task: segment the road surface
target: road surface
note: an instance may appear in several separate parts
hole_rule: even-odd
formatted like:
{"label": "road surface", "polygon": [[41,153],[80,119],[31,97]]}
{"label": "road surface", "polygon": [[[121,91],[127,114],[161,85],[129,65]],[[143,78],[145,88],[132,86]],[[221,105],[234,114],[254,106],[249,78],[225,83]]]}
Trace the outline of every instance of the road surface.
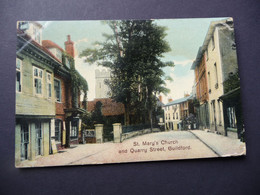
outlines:
{"label": "road surface", "polygon": [[72,145],[71,148],[65,149],[54,155],[44,156],[39,157],[34,161],[26,161],[22,162],[21,167],[32,167],[53,166],[72,165],[95,164],[125,162],[150,161],[184,159],[201,158],[211,158],[213,157],[239,155],[245,154],[245,144],[236,139],[233,139],[211,133],[208,133],[204,131],[197,130],[195,131],[175,131],[147,134],[126,140],[121,143],[117,143],[87,144]]}

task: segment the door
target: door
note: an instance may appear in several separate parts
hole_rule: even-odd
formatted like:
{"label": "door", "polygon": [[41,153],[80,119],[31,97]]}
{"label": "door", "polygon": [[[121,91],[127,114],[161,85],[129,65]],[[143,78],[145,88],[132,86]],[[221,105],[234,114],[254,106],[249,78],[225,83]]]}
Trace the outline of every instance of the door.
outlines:
{"label": "door", "polygon": [[42,140],[43,142],[42,137],[42,131],[41,124],[40,122],[35,124],[36,136],[36,155],[42,155],[43,146],[42,145]]}
{"label": "door", "polygon": [[29,133],[28,124],[24,124],[22,125],[21,126],[21,160],[25,160],[28,159],[28,153],[29,137]]}

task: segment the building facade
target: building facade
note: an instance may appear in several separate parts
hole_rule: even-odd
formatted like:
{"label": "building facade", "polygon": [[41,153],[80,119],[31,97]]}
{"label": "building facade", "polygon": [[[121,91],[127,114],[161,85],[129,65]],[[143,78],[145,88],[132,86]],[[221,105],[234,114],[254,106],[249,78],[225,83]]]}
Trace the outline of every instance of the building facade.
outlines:
{"label": "building facade", "polygon": [[111,79],[111,72],[108,70],[104,70],[106,69],[100,70],[96,69],[95,72],[95,98],[99,99],[102,98],[109,98],[110,96],[110,91],[109,86],[105,83]]}
{"label": "building facade", "polygon": [[210,127],[209,118],[209,97],[207,81],[208,80],[207,75],[207,71],[205,55],[202,52],[202,48],[200,47],[195,61],[193,62],[192,69],[194,70],[195,76],[195,82],[194,87],[196,90],[196,94],[195,99],[196,97],[197,102],[194,102],[195,110],[197,117],[197,124],[199,124],[199,128],[202,129],[207,129]]}
{"label": "building facade", "polygon": [[192,102],[192,95],[185,95],[185,97],[172,101],[164,105],[164,113],[165,129],[166,131],[175,130],[180,130],[184,129],[183,125],[183,121],[188,117],[189,117],[191,113],[194,114]]}
{"label": "building facade", "polygon": [[[238,116],[237,116],[241,121],[241,109],[231,104],[227,97],[231,95],[225,96],[229,91],[234,89],[239,88],[239,76],[236,80],[236,85],[228,90],[226,86],[227,86],[229,81],[232,76],[237,74],[238,70],[237,58],[234,37],[234,33],[233,22],[232,17],[224,20],[213,22],[211,23],[203,44],[198,53],[197,57],[192,66],[192,68],[195,72],[196,78],[200,79],[199,71],[201,64],[205,63],[205,71],[204,69],[206,87],[204,87],[207,91],[207,97],[208,107],[209,125],[204,126],[203,122],[203,116],[199,114],[200,126],[205,127],[211,131],[224,135],[233,134],[233,132],[238,135],[240,134],[241,128],[234,130],[237,125],[230,125],[234,128],[227,127],[228,123],[225,121],[234,121],[235,113],[235,109]],[[196,96],[200,106],[204,100],[199,95]],[[197,85],[197,93],[200,93],[200,87],[201,86]],[[236,102],[240,102],[240,97],[238,96]],[[238,136],[232,135],[232,137],[240,137]],[[237,126],[241,127],[241,123]],[[224,107],[224,102],[227,104]],[[234,97],[232,101],[234,103]],[[237,94],[239,92],[234,92]]]}
{"label": "building facade", "polygon": [[[16,133],[15,159],[16,165],[25,160],[33,160],[39,156],[45,156],[53,153],[54,145],[59,147],[69,145],[70,141],[65,137],[72,135],[73,121],[70,117],[79,118],[78,115],[83,111],[71,103],[74,98],[71,92],[73,89],[71,72],[70,68],[66,62],[71,61],[73,66],[74,61],[72,57],[64,54],[61,48],[52,42],[52,47],[43,46],[41,25],[36,22],[22,22],[17,24],[17,42],[16,75]],[[79,132],[80,125],[78,121],[77,128],[77,132]]]}

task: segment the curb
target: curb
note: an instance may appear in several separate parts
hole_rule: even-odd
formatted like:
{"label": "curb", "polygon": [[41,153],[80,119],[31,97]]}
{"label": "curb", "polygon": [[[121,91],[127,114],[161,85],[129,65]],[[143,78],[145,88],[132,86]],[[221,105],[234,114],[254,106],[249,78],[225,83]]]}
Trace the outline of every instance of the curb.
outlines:
{"label": "curb", "polygon": [[211,150],[219,157],[222,157],[222,155],[221,155],[217,152],[210,146],[206,143],[199,137],[194,133],[190,131],[187,132],[189,132],[193,135],[205,145]]}

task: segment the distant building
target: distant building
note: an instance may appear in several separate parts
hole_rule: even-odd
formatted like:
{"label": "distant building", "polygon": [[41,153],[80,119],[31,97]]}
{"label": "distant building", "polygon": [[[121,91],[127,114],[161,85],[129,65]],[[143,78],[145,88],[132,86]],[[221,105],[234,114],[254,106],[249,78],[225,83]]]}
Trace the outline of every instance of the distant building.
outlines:
{"label": "distant building", "polygon": [[102,104],[102,112],[103,116],[107,117],[116,116],[121,116],[123,117],[125,112],[124,105],[124,104],[113,101],[111,98],[103,98],[97,99],[97,98],[92,101],[88,101],[88,105],[87,107],[89,112],[93,112],[95,108],[95,106],[97,102],[101,102]]}
{"label": "distant building", "polygon": [[110,96],[110,91],[109,86],[105,83],[110,80],[111,80],[111,72],[108,70],[102,69],[104,70],[97,70],[99,69],[95,70],[95,98],[99,99],[102,98],[109,98]]}
{"label": "distant building", "polygon": [[192,103],[192,95],[186,95],[185,97],[172,101],[170,101],[162,107],[164,107],[164,115],[165,127],[166,131],[173,130],[181,130],[183,129],[182,124],[183,120],[187,118],[191,113],[194,113],[194,111]]}

